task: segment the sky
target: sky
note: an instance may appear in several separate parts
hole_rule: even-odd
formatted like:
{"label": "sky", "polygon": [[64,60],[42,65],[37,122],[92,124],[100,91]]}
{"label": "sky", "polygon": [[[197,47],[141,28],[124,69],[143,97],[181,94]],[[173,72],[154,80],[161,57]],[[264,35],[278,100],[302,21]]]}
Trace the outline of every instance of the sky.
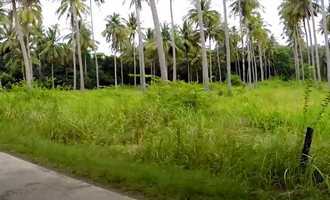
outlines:
{"label": "sky", "polygon": [[[101,34],[105,27],[105,17],[114,13],[118,13],[125,18],[134,10],[129,7],[129,0],[126,0],[125,5],[123,0],[105,0],[106,2],[99,7],[93,3],[94,24],[95,38],[99,43],[98,52],[102,52],[108,54],[111,52],[109,46]],[[275,37],[280,44],[285,44],[286,39],[282,37],[283,27],[280,22],[278,12],[278,8],[282,0],[259,0],[262,6],[261,13],[267,27]],[[55,13],[60,4],[58,0],[49,1],[45,0],[42,0],[43,14],[44,22],[45,26],[50,26],[55,24],[59,24],[61,28],[61,34],[65,34],[69,32],[68,22],[63,16],[63,19],[58,19],[58,17]],[[174,17],[175,23],[181,25],[184,17],[192,6],[191,0],[174,0]],[[158,0],[157,6],[159,17],[161,22],[170,22],[170,11],[169,0]],[[141,16],[143,28],[153,27],[153,22],[150,8],[144,2]],[[220,12],[223,20],[223,14],[222,0],[212,0],[212,8]],[[230,14],[228,15],[230,27],[238,24],[238,18]],[[90,18],[89,15],[85,17],[86,22],[90,23]],[[227,4],[229,4],[229,0]]]}

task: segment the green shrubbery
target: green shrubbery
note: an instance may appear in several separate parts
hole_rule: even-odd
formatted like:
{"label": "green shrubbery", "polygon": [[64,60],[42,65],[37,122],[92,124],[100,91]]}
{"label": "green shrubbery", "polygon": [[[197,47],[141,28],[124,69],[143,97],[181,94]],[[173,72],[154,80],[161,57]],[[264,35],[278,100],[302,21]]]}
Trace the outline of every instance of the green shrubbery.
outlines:
{"label": "green shrubbery", "polygon": [[[287,192],[292,192],[292,197],[304,197],[327,196],[324,190],[318,190],[309,182],[298,182],[296,170],[305,127],[319,114],[321,102],[325,95],[324,89],[312,89],[308,112],[304,118],[304,87],[297,84],[285,84],[278,81],[262,84],[255,90],[242,87],[235,88],[233,96],[224,95],[226,90],[224,85],[211,85],[211,92],[206,93],[200,85],[190,85],[183,83],[158,84],[152,86],[145,92],[132,89],[106,89],[97,91],[77,92],[38,89],[28,90],[17,86],[11,92],[1,92],[0,97],[0,138],[7,138],[6,133],[19,137],[36,138],[54,145],[59,145],[72,150],[81,146],[95,147],[97,151],[106,152],[109,157],[88,158],[98,162],[105,163],[84,170],[84,166],[73,167],[68,160],[64,167],[73,168],[78,174],[102,181],[101,177],[90,176],[90,172],[98,174],[101,165],[106,168],[108,159],[121,158],[133,163],[161,167],[161,171],[154,169],[156,173],[163,174],[170,173],[165,169],[179,168],[183,173],[202,172],[210,182],[221,180],[223,184],[236,185],[237,191],[228,190],[227,199],[235,193],[259,199],[280,198]],[[202,176],[197,178],[196,188],[177,190],[168,185],[162,185],[165,180],[143,179],[143,183],[155,185],[158,190],[148,192],[146,188],[137,188],[139,181],[125,177],[125,172],[112,173],[108,168],[112,178],[117,177],[118,181],[110,180],[117,183],[130,184],[133,189],[143,190],[148,196],[166,188],[164,192],[168,192],[168,199],[188,199],[197,199],[201,196],[206,195],[205,199],[215,199],[224,198],[226,191],[215,188],[199,186],[205,181]],[[325,175],[330,174],[327,157],[329,150],[324,148],[330,141],[328,134],[330,130],[329,117],[327,110],[316,127],[316,137],[313,146],[314,163]],[[21,140],[8,139],[7,143],[18,144]],[[84,165],[85,156],[82,155],[80,163]],[[141,177],[146,176],[145,172],[141,172]],[[5,144],[0,141],[0,147]],[[180,184],[179,180],[174,184]],[[87,170],[85,174],[81,172]]]}

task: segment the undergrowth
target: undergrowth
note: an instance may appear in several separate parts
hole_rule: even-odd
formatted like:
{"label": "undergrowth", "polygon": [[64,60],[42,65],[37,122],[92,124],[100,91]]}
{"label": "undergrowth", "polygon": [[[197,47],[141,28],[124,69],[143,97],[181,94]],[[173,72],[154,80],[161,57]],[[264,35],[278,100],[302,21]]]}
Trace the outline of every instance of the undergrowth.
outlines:
{"label": "undergrowth", "polygon": [[[151,86],[146,92],[128,88],[82,92],[36,89],[29,90],[18,86],[10,91],[0,91],[0,148],[13,151],[19,149],[21,153],[47,161],[60,168],[69,168],[72,173],[106,184],[123,185],[133,191],[141,192],[151,199],[173,199],[291,199],[330,198],[327,177],[330,173],[328,145],[330,141],[329,134],[330,128],[328,107],[330,96],[325,86],[304,85],[294,82],[286,83],[278,81],[270,81],[260,85],[255,90],[238,86],[234,88],[233,95],[227,95],[225,85],[213,84],[210,92],[206,93],[200,85],[190,85],[183,83],[159,84]],[[312,150],[313,158],[311,167],[316,168],[326,177],[326,181],[318,186],[313,184],[310,173],[302,174],[297,170],[306,124],[314,124],[316,133]],[[137,176],[130,174],[136,169]],[[119,166],[122,170],[113,170]]]}

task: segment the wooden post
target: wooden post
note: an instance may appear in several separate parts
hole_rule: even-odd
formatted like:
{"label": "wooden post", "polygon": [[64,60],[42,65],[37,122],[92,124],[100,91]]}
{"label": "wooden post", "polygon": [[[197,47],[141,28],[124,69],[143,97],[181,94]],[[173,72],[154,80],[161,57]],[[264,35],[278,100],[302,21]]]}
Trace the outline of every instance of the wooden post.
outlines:
{"label": "wooden post", "polygon": [[[305,171],[309,161],[310,154],[310,150],[313,138],[313,134],[314,130],[312,128],[308,127],[306,132],[304,144],[300,161],[300,165],[303,171]],[[324,180],[323,176],[322,175],[318,170],[314,170],[313,175],[313,179],[314,183],[318,184],[323,182]]]}
{"label": "wooden post", "polygon": [[306,132],[304,144],[300,161],[300,165],[303,170],[305,170],[307,166],[309,159],[309,154],[312,142],[313,136],[313,134],[314,130],[312,128],[308,127]]}

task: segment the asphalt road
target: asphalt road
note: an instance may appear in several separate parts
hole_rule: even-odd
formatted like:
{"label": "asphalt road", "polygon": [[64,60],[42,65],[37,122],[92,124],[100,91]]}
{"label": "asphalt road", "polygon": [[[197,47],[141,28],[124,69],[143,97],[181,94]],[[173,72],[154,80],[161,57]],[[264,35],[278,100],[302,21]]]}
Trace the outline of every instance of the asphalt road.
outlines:
{"label": "asphalt road", "polygon": [[0,153],[0,200],[135,200],[133,199],[122,195],[87,183],[79,180],[74,179],[69,177],[44,168],[31,163],[1,152]]}

